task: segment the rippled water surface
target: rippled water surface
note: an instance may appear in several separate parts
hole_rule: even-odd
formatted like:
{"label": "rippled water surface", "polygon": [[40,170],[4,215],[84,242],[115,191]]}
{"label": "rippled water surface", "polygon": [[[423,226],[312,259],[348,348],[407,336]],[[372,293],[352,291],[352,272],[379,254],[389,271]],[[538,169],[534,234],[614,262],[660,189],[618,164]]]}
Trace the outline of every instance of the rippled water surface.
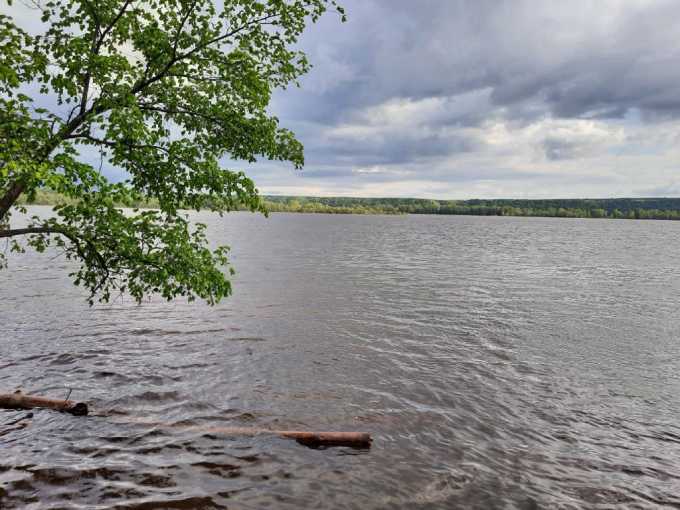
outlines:
{"label": "rippled water surface", "polygon": [[[54,254],[11,256],[9,270],[0,272],[0,392],[17,388],[62,398],[71,387],[73,399],[90,402],[95,416],[83,418],[36,409],[32,418],[17,422],[28,412],[0,411],[0,508],[223,508],[238,509],[359,508],[680,508],[680,223],[632,221],[433,216],[342,216],[277,214],[268,219],[240,212],[221,219],[203,213],[195,217],[208,223],[212,240],[231,245],[235,269],[234,296],[213,308],[197,303],[150,301],[138,306],[128,299],[88,308],[82,292],[68,281],[69,264]],[[227,437],[184,425],[368,431],[375,437],[370,451],[345,448],[311,449],[278,437]],[[145,425],[143,419],[166,425]]]}

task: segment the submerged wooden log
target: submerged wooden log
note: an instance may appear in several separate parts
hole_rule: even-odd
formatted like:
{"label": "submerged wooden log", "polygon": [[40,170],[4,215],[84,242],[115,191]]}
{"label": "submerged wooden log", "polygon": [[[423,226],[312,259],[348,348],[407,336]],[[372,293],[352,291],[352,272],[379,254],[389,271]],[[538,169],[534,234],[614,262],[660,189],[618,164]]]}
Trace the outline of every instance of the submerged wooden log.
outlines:
{"label": "submerged wooden log", "polygon": [[[326,446],[346,446],[358,448],[370,448],[372,440],[370,434],[361,432],[321,432],[290,430],[273,430],[261,428],[239,427],[217,427],[190,425],[168,424],[128,417],[115,421],[126,423],[137,423],[155,427],[190,430],[219,435],[234,436],[274,435],[289,439],[293,439],[304,445],[313,447]],[[47,408],[69,413],[78,416],[84,416],[88,414],[88,406],[84,403],[79,403],[69,400],[55,399],[46,397],[26,395],[19,391],[13,393],[0,393],[0,408],[20,409]]]}
{"label": "submerged wooden log", "polygon": [[193,426],[189,429],[215,434],[235,436],[240,435],[276,435],[283,438],[292,439],[307,446],[346,446],[358,448],[370,448],[372,440],[370,434],[362,432],[322,432],[287,430],[275,430],[256,428],[232,427],[205,427]]}
{"label": "submerged wooden log", "polygon": [[76,416],[84,416],[88,414],[88,408],[87,404],[61,399],[57,399],[45,397],[26,395],[19,391],[12,393],[0,393],[0,407],[12,409],[23,409],[46,408],[69,413]]}
{"label": "submerged wooden log", "polygon": [[372,441],[371,434],[363,432],[324,432],[289,430],[278,430],[250,427],[219,427],[179,424],[170,424],[142,419],[136,419],[129,416],[116,421],[120,423],[133,423],[160,428],[193,431],[212,435],[239,436],[273,435],[288,439],[294,439],[299,443],[309,447],[332,446],[345,446],[357,448],[370,448]]}
{"label": "submerged wooden log", "polygon": [[281,437],[294,439],[300,443],[310,446],[348,446],[358,448],[370,448],[372,440],[370,434],[361,432],[319,432],[297,431],[272,431]]}

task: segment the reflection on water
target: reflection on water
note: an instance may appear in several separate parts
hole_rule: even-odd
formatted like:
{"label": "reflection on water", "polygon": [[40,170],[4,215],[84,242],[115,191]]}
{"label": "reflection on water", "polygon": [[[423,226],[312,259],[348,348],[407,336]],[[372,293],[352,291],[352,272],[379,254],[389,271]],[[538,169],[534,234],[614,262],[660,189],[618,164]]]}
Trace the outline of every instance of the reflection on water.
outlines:
{"label": "reflection on water", "polygon": [[[70,266],[53,254],[12,256],[10,270],[0,272],[0,390],[22,389],[58,397],[73,389],[73,399],[91,402],[96,415],[85,419],[46,411],[0,411],[0,508],[456,508],[671,508],[680,506],[680,268],[680,223],[480,217],[275,215],[269,219],[237,212],[222,219],[204,214],[213,240],[233,245],[232,258],[237,270],[234,296],[216,307],[152,299],[139,307],[127,298],[90,309],[66,275]],[[133,422],[136,418],[168,424],[369,431],[375,438],[372,450],[310,449],[277,437],[219,437],[188,427],[155,427]]]}

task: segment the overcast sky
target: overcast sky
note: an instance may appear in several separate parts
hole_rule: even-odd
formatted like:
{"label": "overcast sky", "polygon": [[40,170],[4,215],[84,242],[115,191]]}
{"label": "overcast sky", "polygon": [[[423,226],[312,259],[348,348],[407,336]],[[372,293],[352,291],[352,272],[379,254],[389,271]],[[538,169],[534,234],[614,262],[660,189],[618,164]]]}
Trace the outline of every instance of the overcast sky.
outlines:
{"label": "overcast sky", "polygon": [[273,108],[284,124],[292,128],[306,146],[306,168],[297,173],[284,165],[261,164],[249,170],[264,193],[428,197],[434,198],[680,196],[680,3],[676,0],[511,0],[344,0],[350,19],[343,25],[330,15],[309,30],[302,43],[315,67],[299,89],[277,93]]}
{"label": "overcast sky", "polygon": [[331,14],[309,29],[301,44],[315,67],[302,81],[302,88],[277,92],[271,108],[284,126],[293,129],[306,147],[306,169],[297,172],[285,163],[227,164],[230,168],[246,169],[263,193],[284,194],[423,197],[432,198],[524,198],[642,196],[680,196],[680,0],[342,0],[350,20],[344,24]]}

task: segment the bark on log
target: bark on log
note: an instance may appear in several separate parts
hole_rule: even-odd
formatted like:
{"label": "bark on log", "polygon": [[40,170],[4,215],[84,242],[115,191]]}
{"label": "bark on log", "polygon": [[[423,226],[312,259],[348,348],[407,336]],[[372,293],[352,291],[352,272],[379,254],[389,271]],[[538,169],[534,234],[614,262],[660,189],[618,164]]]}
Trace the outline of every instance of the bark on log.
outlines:
{"label": "bark on log", "polygon": [[372,440],[370,434],[359,432],[319,432],[297,431],[274,431],[274,433],[282,437],[294,439],[300,443],[309,446],[349,446],[359,448],[370,448]]}
{"label": "bark on log", "polygon": [[194,430],[223,435],[229,435],[233,436],[238,435],[275,435],[289,439],[293,439],[307,446],[347,446],[359,448],[370,448],[372,440],[370,434],[361,432],[321,432],[286,430],[275,430],[256,428],[232,427],[200,427],[194,426],[189,428]]}
{"label": "bark on log", "polygon": [[[372,440],[370,434],[361,432],[321,432],[286,430],[273,430],[260,428],[238,427],[214,427],[183,425],[172,425],[128,417],[127,419],[115,421],[131,423],[140,423],[155,427],[191,430],[213,434],[237,436],[275,435],[289,439],[293,439],[307,446],[346,446],[358,448],[370,448]],[[19,409],[47,408],[69,413],[78,416],[88,415],[88,406],[84,403],[77,403],[73,401],[26,395],[18,391],[14,393],[0,393],[0,408]]]}
{"label": "bark on log", "polygon": [[0,407],[4,408],[15,409],[47,408],[69,413],[76,416],[84,416],[88,414],[88,406],[84,403],[80,403],[69,400],[56,399],[45,397],[26,395],[18,391],[14,393],[0,393]]}
{"label": "bark on log", "polygon": [[116,420],[120,423],[135,423],[153,427],[194,431],[208,434],[230,436],[243,436],[274,435],[288,439],[293,439],[301,444],[312,447],[325,446],[347,446],[357,448],[370,448],[372,441],[371,434],[362,432],[322,432],[287,430],[276,430],[248,427],[217,427],[194,425],[170,424],[130,417]]}

